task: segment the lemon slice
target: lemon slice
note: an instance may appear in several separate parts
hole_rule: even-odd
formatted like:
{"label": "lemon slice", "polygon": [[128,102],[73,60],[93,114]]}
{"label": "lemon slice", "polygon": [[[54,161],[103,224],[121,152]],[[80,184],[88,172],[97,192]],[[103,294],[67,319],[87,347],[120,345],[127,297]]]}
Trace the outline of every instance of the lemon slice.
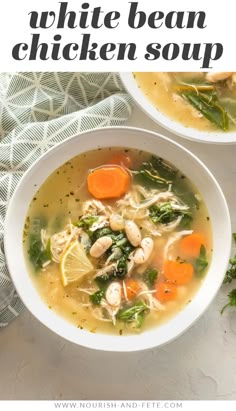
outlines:
{"label": "lemon slice", "polygon": [[79,280],[94,269],[93,265],[87,257],[83,247],[77,240],[70,244],[70,245],[63,253],[60,260],[60,269],[62,282],[64,286],[66,286],[71,283]]}

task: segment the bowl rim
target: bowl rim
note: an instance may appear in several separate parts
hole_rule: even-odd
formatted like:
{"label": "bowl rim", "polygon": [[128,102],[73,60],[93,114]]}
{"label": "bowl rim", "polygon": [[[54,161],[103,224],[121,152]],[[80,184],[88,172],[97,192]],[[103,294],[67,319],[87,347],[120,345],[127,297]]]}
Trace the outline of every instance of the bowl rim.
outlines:
{"label": "bowl rim", "polygon": [[[210,171],[200,159],[194,154],[183,146],[160,134],[142,128],[122,126],[114,127],[102,127],[76,134],[51,148],[44,154],[26,171],[18,185],[8,205],[5,221],[4,230],[4,245],[7,264],[12,280],[19,295],[25,305],[28,309],[40,322],[63,338],[79,345],[86,347],[104,351],[123,352],[140,351],[157,347],[170,342],[185,332],[201,317],[217,294],[224,278],[224,273],[227,268],[231,250],[231,225],[230,216],[226,200],[220,186]],[[31,299],[25,294],[20,280],[17,276],[17,263],[13,263],[10,252],[11,248],[11,226],[14,215],[17,198],[31,176],[45,159],[47,159],[52,155],[56,156],[57,151],[60,150],[78,140],[78,147],[81,140],[87,141],[89,134],[91,139],[94,139],[94,134],[105,133],[114,133],[114,129],[119,132],[143,133],[149,136],[149,139],[154,141],[160,139],[177,150],[182,151],[201,167],[208,176],[216,189],[222,203],[222,213],[224,216],[224,226],[229,236],[230,240],[224,244],[224,268],[214,289],[213,293],[211,289],[211,297],[203,306],[184,327],[174,331],[171,337],[162,339],[158,344],[153,337],[157,334],[153,331],[159,330],[162,326],[155,327],[140,334],[138,339],[136,335],[128,336],[117,336],[105,334],[92,334],[91,332],[84,330],[87,335],[84,337],[79,329],[48,308],[36,289],[25,267],[28,285],[31,284],[32,291],[40,306],[40,310],[33,305]],[[117,147],[118,145],[113,143],[104,145],[99,142],[94,144],[93,150],[99,147]],[[78,153],[71,155],[63,161],[60,165],[67,161],[74,156],[90,150],[82,150],[78,149]],[[77,330],[78,336],[72,335],[72,328]],[[23,247],[21,243],[21,254],[23,259]],[[58,167],[54,167],[52,172],[47,173],[47,177]],[[196,295],[199,295],[202,288],[201,286]],[[42,317],[42,312],[46,314],[46,319]],[[184,308],[179,315],[188,310]],[[132,148],[132,145],[127,144],[127,148]],[[44,183],[45,179],[40,183],[39,187]],[[33,192],[29,198],[33,199]],[[62,323],[63,327],[64,335],[61,329]],[[26,213],[23,218],[25,222]],[[167,324],[172,323],[169,320]]]}
{"label": "bowl rim", "polygon": [[156,123],[165,129],[174,134],[181,137],[195,142],[213,144],[236,144],[236,132],[208,132],[195,129],[191,127],[186,127],[180,123],[172,119],[157,109],[152,103],[145,95],[138,86],[132,72],[120,72],[119,74],[121,82],[126,90],[131,96],[142,111],[147,115]]}

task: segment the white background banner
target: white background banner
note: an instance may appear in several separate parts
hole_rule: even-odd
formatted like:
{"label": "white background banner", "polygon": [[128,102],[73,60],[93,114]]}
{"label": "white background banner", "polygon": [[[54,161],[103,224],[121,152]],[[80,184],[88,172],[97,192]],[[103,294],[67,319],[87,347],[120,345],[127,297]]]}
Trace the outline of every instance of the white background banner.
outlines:
{"label": "white background banner", "polygon": [[151,410],[161,410],[193,411],[207,410],[210,411],[221,411],[222,409],[226,411],[235,411],[236,401],[161,401],[117,401],[112,401],[4,401],[0,402],[1,411],[52,411],[60,409],[77,410],[98,410],[96,411],[105,410],[138,410],[142,411]]}
{"label": "white background banner", "polygon": [[88,1],[72,0],[60,2],[56,0],[7,0],[1,5],[0,24],[0,52],[1,58],[0,71],[159,71],[196,71],[212,69],[216,71],[236,71],[236,50],[234,41],[236,2],[225,0],[223,4],[209,0],[161,0],[157,1],[149,0],[130,1],[92,0]]}

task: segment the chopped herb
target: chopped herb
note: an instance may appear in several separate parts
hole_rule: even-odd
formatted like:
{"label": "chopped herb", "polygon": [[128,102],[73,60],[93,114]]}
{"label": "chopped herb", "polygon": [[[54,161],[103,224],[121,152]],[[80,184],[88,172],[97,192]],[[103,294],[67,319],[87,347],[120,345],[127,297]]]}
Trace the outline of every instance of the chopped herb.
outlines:
{"label": "chopped herb", "polygon": [[98,216],[88,215],[84,217],[81,217],[79,221],[74,223],[73,224],[78,227],[81,227],[87,230],[96,222],[98,221]]}
{"label": "chopped herb", "polygon": [[31,217],[27,216],[24,227],[24,229],[28,229],[30,224],[30,218]]}
{"label": "chopped herb", "polygon": [[208,262],[206,258],[206,249],[204,245],[201,245],[199,257],[196,259],[195,264],[196,271],[199,276],[201,276],[208,265]]}
{"label": "chopped herb", "polygon": [[144,282],[148,285],[149,288],[153,288],[155,282],[158,276],[158,272],[155,268],[147,270],[144,274],[143,277]]}
{"label": "chopped herb", "polygon": [[104,289],[101,289],[97,291],[89,296],[89,298],[92,303],[92,304],[96,305],[100,305],[102,300],[105,296],[105,292]]}
{"label": "chopped herb", "polygon": [[126,323],[133,323],[135,327],[135,328],[139,328],[142,326],[145,316],[149,311],[149,310],[146,304],[142,301],[137,301],[133,306],[126,308],[121,309],[118,313],[117,315],[117,319],[118,319],[125,322]]}
{"label": "chopped herb", "polygon": [[30,220],[29,216],[27,216],[24,227],[23,234],[23,240],[25,240],[28,235],[30,224]]}
{"label": "chopped herb", "polygon": [[231,290],[228,294],[229,302],[223,306],[222,311],[221,309],[221,314],[223,314],[224,310],[228,307],[230,306],[235,307],[236,307],[236,289]]}
{"label": "chopped herb", "polygon": [[[236,279],[236,253],[229,261],[230,265],[227,271],[226,272],[225,277],[223,282],[224,284],[233,282],[231,281],[235,279]],[[236,233],[233,233],[232,236],[235,243],[236,243]]]}
{"label": "chopped herb", "polygon": [[176,261],[180,263],[180,264],[184,264],[186,261],[187,260],[183,260],[180,256],[177,256],[176,259]]}
{"label": "chopped herb", "polygon": [[230,266],[226,272],[226,274],[223,282],[224,284],[233,282],[231,281],[235,279],[236,279],[236,254],[234,257],[229,260]]}

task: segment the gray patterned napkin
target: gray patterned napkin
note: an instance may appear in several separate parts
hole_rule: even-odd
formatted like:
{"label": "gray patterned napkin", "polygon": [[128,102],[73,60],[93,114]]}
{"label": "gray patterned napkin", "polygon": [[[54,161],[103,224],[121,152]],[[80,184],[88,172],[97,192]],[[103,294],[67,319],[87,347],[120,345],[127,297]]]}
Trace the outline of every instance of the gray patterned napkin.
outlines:
{"label": "gray patterned napkin", "polygon": [[[93,128],[119,125],[126,121],[131,113],[132,103],[131,99],[123,89],[118,76],[114,73],[35,73],[1,74],[0,79],[0,209],[0,328],[5,326],[20,313],[24,306],[14,290],[6,266],[3,247],[4,225],[4,220],[8,202],[12,195],[17,184],[28,167],[45,152],[56,144],[77,133]],[[4,302],[10,294],[11,301],[3,311]]]}

